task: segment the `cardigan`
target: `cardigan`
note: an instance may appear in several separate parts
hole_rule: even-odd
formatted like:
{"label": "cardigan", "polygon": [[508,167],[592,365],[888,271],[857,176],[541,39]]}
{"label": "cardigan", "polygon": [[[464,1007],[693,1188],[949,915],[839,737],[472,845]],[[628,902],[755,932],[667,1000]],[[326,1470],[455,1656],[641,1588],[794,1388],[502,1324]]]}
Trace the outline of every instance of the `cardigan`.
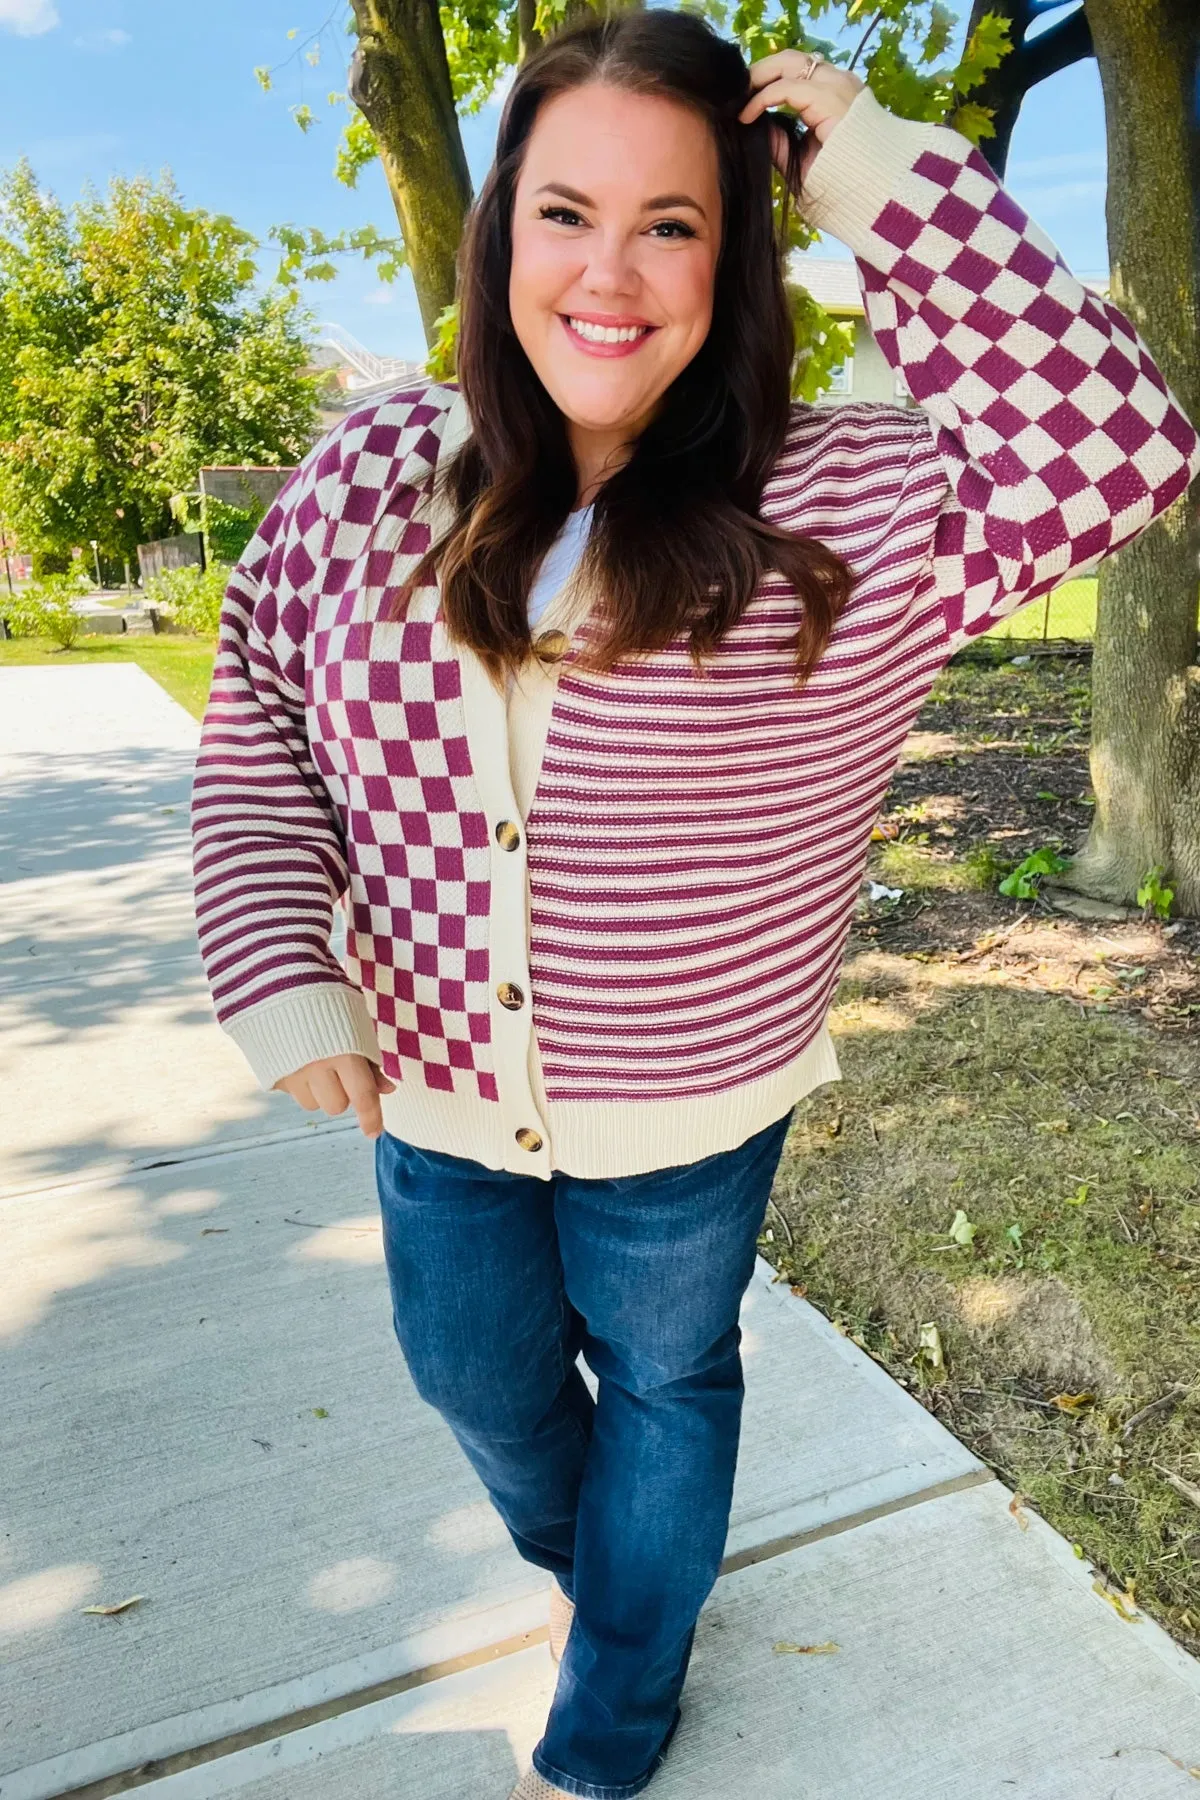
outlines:
{"label": "cardigan", "polygon": [[[1134,327],[1116,306],[1085,288],[963,135],[892,115],[864,87],[818,150],[798,198],[803,217],[850,247],[873,336],[917,404],[792,405],[786,439],[761,496],[762,517],[824,541],[851,565],[855,588],[820,661],[802,686],[792,664],[800,602],[780,575],[766,575],[737,624],[698,669],[683,638],[598,674],[577,666],[593,600],[578,570],[541,622],[535,657],[505,698],[475,655],[448,637],[435,580],[416,590],[404,620],[383,619],[384,602],[447,522],[431,492],[435,469],[471,429],[454,384],[423,381],[356,411],[314,448],[282,490],[231,576],[192,790],[197,931],[217,1017],[265,1090],[313,1059],[354,1051],[374,1060],[398,1086],[381,1100],[385,1129],[413,1144],[522,1174],[615,1177],[693,1161],[741,1143],[838,1070],[826,1024],[875,820],[909,728],[944,663],[966,641],[1131,540],[1184,494],[1200,467],[1200,439]],[[345,962],[330,950],[334,906],[346,914]]]}

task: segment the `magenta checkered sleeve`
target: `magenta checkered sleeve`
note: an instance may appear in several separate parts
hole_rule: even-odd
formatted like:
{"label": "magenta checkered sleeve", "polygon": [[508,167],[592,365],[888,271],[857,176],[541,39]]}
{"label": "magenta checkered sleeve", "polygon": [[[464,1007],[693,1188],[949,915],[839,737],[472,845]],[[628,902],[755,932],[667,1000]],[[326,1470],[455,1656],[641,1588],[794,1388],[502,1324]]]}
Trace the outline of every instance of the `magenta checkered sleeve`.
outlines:
{"label": "magenta checkered sleeve", "polygon": [[953,130],[891,123],[931,134],[895,193],[887,199],[855,256],[867,316],[879,347],[931,420],[932,449],[950,480],[932,545],[933,570],[953,648],[1128,543],[1185,491],[1200,468],[1200,439],[1135,328],[1116,306],[1084,286],[968,141]]}

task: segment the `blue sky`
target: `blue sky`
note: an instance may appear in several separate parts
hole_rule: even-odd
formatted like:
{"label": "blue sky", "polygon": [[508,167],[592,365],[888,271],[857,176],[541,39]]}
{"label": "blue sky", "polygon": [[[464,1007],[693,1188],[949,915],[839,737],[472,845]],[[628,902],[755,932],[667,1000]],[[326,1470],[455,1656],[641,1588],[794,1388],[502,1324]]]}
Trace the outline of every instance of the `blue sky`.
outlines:
{"label": "blue sky", "polygon": [[[331,232],[369,221],[390,232],[395,218],[379,168],[367,169],[354,193],[335,181],[331,173],[341,114],[326,104],[328,91],[344,88],[346,44],[339,28],[324,31],[321,67],[310,68],[286,33],[297,28],[301,41],[327,18],[332,0],[214,0],[197,7],[175,0],[0,0],[0,168],[27,154],[40,178],[68,201],[87,183],[103,186],[111,174],[171,169],[186,203],[228,213],[264,240],[272,223],[310,224]],[[1006,184],[1062,251],[1078,275],[1102,275],[1107,266],[1104,217],[1105,154],[1102,98],[1094,60],[1041,84],[1027,100],[1017,129]],[[384,288],[365,266],[349,262],[335,283],[306,290],[317,318],[338,321],[378,352],[417,359],[425,354],[419,316],[408,276]],[[498,113],[493,104],[463,123],[468,156],[477,185],[489,162]],[[306,136],[299,131],[288,110],[307,100],[321,121]],[[256,64],[277,68],[273,92],[262,93],[253,75]],[[266,245],[260,264],[270,274],[274,250]],[[835,240],[825,240],[825,254],[847,255]],[[339,26],[344,7],[334,4],[332,17]]]}

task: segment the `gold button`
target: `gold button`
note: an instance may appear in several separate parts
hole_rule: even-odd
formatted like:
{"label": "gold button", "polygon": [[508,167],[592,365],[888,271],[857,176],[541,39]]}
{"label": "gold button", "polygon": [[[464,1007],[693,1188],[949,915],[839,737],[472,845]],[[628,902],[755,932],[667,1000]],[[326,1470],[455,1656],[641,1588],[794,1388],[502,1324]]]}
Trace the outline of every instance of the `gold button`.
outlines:
{"label": "gold button", "polygon": [[570,641],[567,635],[559,630],[547,630],[539,635],[534,641],[535,653],[541,661],[554,663],[562,660],[568,650]]}
{"label": "gold button", "polygon": [[537,1132],[529,1128],[519,1128],[514,1135],[519,1147],[530,1153],[538,1153],[543,1147],[543,1140]]}
{"label": "gold button", "polygon": [[516,984],[509,982],[501,982],[496,989],[497,996],[503,1006],[510,1010],[519,1010],[524,1002],[524,994],[522,989]]}
{"label": "gold button", "polygon": [[521,841],[519,827],[511,820],[502,820],[496,824],[494,836],[500,847],[507,851],[515,851],[519,846]]}

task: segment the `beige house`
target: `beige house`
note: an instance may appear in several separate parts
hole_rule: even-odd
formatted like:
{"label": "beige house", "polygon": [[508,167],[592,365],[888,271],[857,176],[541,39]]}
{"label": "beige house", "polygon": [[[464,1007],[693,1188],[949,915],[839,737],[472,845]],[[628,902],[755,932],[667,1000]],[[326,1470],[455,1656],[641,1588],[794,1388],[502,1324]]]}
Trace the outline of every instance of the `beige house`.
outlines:
{"label": "beige house", "polygon": [[[855,262],[851,258],[837,259],[796,252],[789,260],[789,275],[835,318],[852,324],[854,343],[852,354],[837,368],[833,385],[818,397],[817,404],[839,404],[850,400],[884,402],[903,407],[915,405],[902,376],[894,372],[877,345],[866,318]],[[1079,277],[1084,286],[1103,296],[1107,296],[1109,282],[1107,276]]]}

